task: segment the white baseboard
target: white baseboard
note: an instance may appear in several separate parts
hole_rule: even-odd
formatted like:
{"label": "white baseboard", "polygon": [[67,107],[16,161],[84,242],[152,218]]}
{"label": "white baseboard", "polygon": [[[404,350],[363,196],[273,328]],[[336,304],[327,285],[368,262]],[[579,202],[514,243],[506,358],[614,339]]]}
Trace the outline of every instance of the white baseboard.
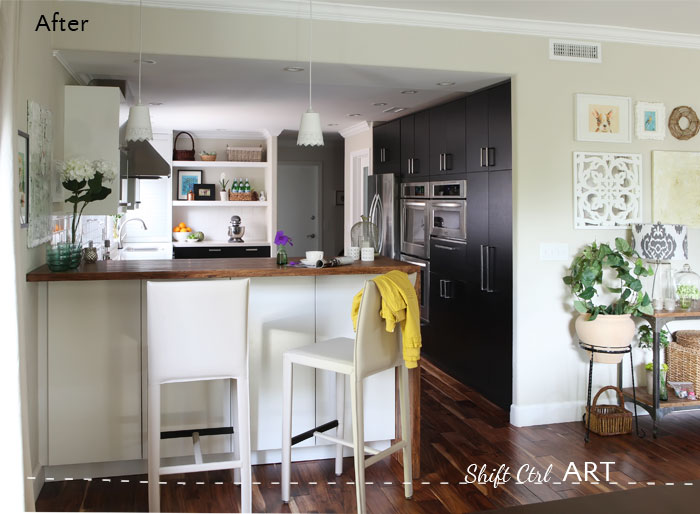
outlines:
{"label": "white baseboard", "polygon": [[[581,421],[585,408],[585,401],[571,401],[567,402],[548,403],[527,405],[511,405],[510,418],[510,423],[515,426],[521,427],[570,422]],[[638,415],[647,415],[648,413],[639,406],[637,410]],[[633,413],[633,406],[631,402],[626,402],[625,407]]]}
{"label": "white baseboard", "polygon": [[[61,481],[69,479],[75,480],[145,474],[147,473],[147,463],[146,459],[131,460],[47,466],[41,468],[41,484],[35,484],[35,498],[37,497],[45,481],[45,477],[49,477],[49,481]],[[325,444],[316,446],[301,447],[292,449],[292,461],[294,462],[335,458],[335,445]],[[251,460],[253,465],[277,463],[281,462],[281,450],[276,450],[252,451]],[[172,457],[162,459],[162,465],[177,465],[191,463],[192,456]],[[391,441],[376,441],[366,443],[379,451],[389,447]],[[205,456],[205,461],[214,460],[232,459],[232,453],[209,455]],[[345,448],[345,456],[352,456],[352,449]],[[32,482],[38,482],[38,474],[37,479]]]}

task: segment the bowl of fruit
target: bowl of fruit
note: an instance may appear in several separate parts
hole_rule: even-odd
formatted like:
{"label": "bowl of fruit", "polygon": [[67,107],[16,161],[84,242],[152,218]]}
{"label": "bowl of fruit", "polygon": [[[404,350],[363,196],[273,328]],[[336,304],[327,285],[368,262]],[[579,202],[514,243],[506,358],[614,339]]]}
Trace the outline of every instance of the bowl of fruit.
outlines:
{"label": "bowl of fruit", "polygon": [[191,243],[196,243],[200,242],[204,240],[204,235],[202,232],[198,231],[196,232],[192,232],[187,235],[186,242]]}
{"label": "bowl of fruit", "polygon": [[187,240],[188,236],[192,233],[192,229],[182,222],[173,228],[173,239],[178,242],[183,242]]}

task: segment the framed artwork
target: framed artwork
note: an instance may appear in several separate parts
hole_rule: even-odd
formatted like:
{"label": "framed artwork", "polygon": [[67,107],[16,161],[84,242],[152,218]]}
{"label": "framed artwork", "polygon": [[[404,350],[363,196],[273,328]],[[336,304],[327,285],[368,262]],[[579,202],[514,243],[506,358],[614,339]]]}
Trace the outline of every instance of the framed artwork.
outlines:
{"label": "framed artwork", "polygon": [[196,200],[207,200],[211,201],[215,199],[215,184],[193,184],[194,198]]}
{"label": "framed artwork", "polygon": [[652,220],[656,223],[686,225],[691,228],[700,228],[700,211],[698,207],[700,203],[700,152],[686,152],[652,151]]}
{"label": "framed artwork", "polygon": [[32,201],[27,203],[29,211],[28,222],[27,244],[29,248],[33,248],[51,240],[51,217],[52,209],[51,176],[54,166],[52,148],[53,150],[53,135],[52,112],[36,102],[29,100],[27,104],[27,123],[29,138],[29,169],[28,196]]}
{"label": "framed artwork", "polygon": [[574,176],[574,224],[576,229],[615,229],[642,222],[642,154],[624,154],[581,152],[574,152],[573,158]]}
{"label": "framed artwork", "polygon": [[627,143],[631,142],[632,117],[631,112],[631,97],[594,95],[588,94],[575,94],[575,115],[576,123],[575,138],[579,141],[614,142],[622,142]]}
{"label": "framed artwork", "polygon": [[661,140],[665,139],[666,133],[665,116],[665,105],[661,103],[637,102],[635,106],[635,130],[637,139],[657,140]]}
{"label": "framed artwork", "polygon": [[344,191],[336,190],[335,195],[336,193],[336,206],[343,206],[344,204]]}
{"label": "framed artwork", "polygon": [[194,191],[194,185],[201,184],[202,178],[202,170],[178,170],[178,200],[187,200],[187,196],[190,191]]}
{"label": "framed artwork", "polygon": [[18,175],[19,217],[20,227],[25,228],[28,226],[29,214],[29,135],[22,131],[18,131]]}

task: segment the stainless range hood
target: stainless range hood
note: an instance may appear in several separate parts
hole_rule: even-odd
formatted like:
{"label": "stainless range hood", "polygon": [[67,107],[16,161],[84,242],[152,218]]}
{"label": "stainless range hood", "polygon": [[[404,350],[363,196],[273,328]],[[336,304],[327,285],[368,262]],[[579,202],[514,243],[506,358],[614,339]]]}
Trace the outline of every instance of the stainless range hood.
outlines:
{"label": "stainless range hood", "polygon": [[120,205],[130,210],[138,208],[140,204],[140,179],[157,179],[170,176],[171,169],[168,163],[153,146],[148,140],[141,142],[130,142],[121,148],[120,171],[121,186]]}

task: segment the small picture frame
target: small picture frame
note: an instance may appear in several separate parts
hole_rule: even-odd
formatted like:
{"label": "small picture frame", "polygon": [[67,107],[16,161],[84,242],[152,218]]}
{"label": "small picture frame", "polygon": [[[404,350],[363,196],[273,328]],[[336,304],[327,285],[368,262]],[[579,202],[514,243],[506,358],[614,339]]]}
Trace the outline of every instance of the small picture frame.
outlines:
{"label": "small picture frame", "polygon": [[187,196],[190,191],[194,191],[194,185],[201,184],[202,178],[202,170],[178,170],[178,191],[177,200],[187,200]]}
{"label": "small picture frame", "polygon": [[631,97],[625,97],[585,94],[575,94],[575,140],[580,141],[631,143],[632,126]]}
{"label": "small picture frame", "polygon": [[194,184],[193,188],[194,194],[194,199],[197,201],[211,201],[215,200],[215,184]]}
{"label": "small picture frame", "polygon": [[335,198],[336,206],[343,206],[344,204],[344,190],[336,190],[335,194]]}
{"label": "small picture frame", "polygon": [[664,140],[666,136],[666,112],[664,103],[637,102],[635,106],[635,126],[636,138],[644,140]]}
{"label": "small picture frame", "polygon": [[18,155],[17,160],[18,166],[17,170],[18,176],[18,192],[19,218],[20,228],[24,228],[28,227],[29,217],[29,156],[29,135],[22,131],[18,131]]}

